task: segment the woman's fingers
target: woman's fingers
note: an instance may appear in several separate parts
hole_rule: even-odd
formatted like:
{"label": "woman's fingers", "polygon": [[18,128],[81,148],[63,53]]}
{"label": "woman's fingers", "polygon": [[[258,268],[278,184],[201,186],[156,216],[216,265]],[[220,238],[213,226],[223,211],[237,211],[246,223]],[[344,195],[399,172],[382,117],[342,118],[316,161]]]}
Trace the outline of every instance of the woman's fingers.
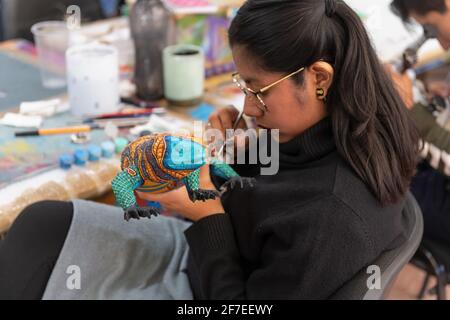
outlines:
{"label": "woman's fingers", "polygon": [[219,117],[219,112],[217,111],[213,113],[210,116],[208,121],[210,125],[209,128],[216,129],[222,131],[222,125],[221,121]]}
{"label": "woman's fingers", "polygon": [[185,206],[191,202],[189,201],[186,188],[184,186],[174,190],[158,194],[142,192],[136,191],[137,196],[142,199],[147,201],[151,201],[160,203],[163,207],[170,210]]}
{"label": "woman's fingers", "polygon": [[[224,131],[227,129],[232,129],[235,121],[239,115],[239,111],[233,106],[230,106],[223,108],[212,113],[209,119],[212,128]],[[243,128],[245,124],[245,121],[241,121],[240,124]]]}
{"label": "woman's fingers", "polygon": [[150,201],[159,202],[162,200],[164,200],[164,194],[160,194],[148,193],[144,192],[136,191],[137,196],[142,199],[145,200]]}
{"label": "woman's fingers", "polygon": [[[232,129],[240,113],[234,106],[230,106],[221,109],[215,112],[211,115],[209,119],[210,127],[221,131],[222,136],[220,141],[208,141],[209,144],[214,145],[214,147],[212,150],[212,155],[215,156],[217,151],[222,150],[222,152],[226,152],[226,146],[223,145],[226,140],[230,141],[231,145],[233,141],[232,136],[228,137],[226,135],[226,129]],[[236,129],[248,130],[247,125],[244,119],[242,118],[237,125]],[[236,138],[234,138],[234,144],[236,148]],[[246,145],[244,142],[244,147]],[[235,135],[237,134],[233,133]]]}
{"label": "woman's fingers", "polygon": [[228,129],[232,129],[236,120],[237,119],[239,115],[239,111],[233,106],[229,106],[225,108],[224,108],[219,111],[219,117],[222,123],[223,128]]}
{"label": "woman's fingers", "polygon": [[232,129],[233,127],[234,122],[236,118],[231,112],[226,112],[228,111],[224,110],[223,111],[219,113],[219,119],[221,123],[221,127],[224,135],[226,129]]}
{"label": "woman's fingers", "polygon": [[431,82],[427,85],[429,92],[433,94],[434,95],[439,95],[446,98],[447,97],[450,95],[450,85],[447,84],[447,83],[439,81],[435,82]]}
{"label": "woman's fingers", "polygon": [[212,131],[208,142],[210,144],[215,144],[216,148],[220,148],[223,144],[226,138],[226,129],[230,129],[233,127],[233,123],[234,119],[236,119],[238,111],[233,107],[228,107],[216,111],[210,115],[208,122],[209,122],[208,129],[212,129],[219,130],[221,134],[220,138]]}
{"label": "woman's fingers", "polygon": [[239,121],[239,122],[237,126],[237,128],[245,130],[247,129],[247,124],[243,118]]}

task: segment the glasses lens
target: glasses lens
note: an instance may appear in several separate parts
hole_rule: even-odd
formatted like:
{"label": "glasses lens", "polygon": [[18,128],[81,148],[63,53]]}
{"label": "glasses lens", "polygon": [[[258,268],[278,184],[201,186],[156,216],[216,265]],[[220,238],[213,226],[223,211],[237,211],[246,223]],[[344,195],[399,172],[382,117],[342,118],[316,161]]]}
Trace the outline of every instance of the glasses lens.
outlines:
{"label": "glasses lens", "polygon": [[247,88],[245,82],[236,74],[237,75],[233,75],[233,81],[241,90],[251,102],[257,104],[258,107],[265,110],[266,106],[260,95]]}
{"label": "glasses lens", "polygon": [[245,95],[248,95],[248,91],[246,87],[245,82],[238,76],[240,75],[234,75],[233,77],[233,81]]}

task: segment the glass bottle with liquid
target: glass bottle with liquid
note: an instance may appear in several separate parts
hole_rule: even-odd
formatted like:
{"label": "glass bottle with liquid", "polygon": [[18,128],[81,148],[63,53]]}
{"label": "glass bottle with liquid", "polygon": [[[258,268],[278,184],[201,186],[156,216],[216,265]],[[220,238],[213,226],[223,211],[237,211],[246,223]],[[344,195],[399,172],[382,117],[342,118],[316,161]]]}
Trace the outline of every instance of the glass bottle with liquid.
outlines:
{"label": "glass bottle with liquid", "polygon": [[174,22],[169,11],[165,7],[163,3],[159,0],[138,0],[133,6],[130,12],[130,24],[132,36],[135,44],[135,81],[139,98],[146,100],[157,100],[163,97],[163,82],[162,53],[165,48],[173,42],[174,36]]}

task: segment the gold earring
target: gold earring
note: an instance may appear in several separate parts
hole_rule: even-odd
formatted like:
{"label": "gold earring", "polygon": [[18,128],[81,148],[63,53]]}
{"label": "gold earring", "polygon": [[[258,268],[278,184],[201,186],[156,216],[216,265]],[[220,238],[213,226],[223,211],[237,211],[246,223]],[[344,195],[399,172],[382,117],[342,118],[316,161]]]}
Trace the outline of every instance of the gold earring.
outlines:
{"label": "gold earring", "polygon": [[316,91],[316,95],[318,99],[323,99],[325,95],[325,92],[323,88],[317,88]]}

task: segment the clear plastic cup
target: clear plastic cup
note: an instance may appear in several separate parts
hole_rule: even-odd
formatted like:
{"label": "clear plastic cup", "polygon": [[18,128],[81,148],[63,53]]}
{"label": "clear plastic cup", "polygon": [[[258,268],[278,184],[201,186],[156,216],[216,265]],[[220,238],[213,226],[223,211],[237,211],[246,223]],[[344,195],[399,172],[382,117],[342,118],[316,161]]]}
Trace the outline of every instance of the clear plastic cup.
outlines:
{"label": "clear plastic cup", "polygon": [[65,64],[65,53],[69,45],[69,31],[65,21],[44,21],[33,25],[31,29],[32,33],[33,33],[39,61],[39,65],[41,73],[42,83],[44,87],[54,89],[63,87],[66,85]]}
{"label": "clear plastic cup", "polygon": [[96,115],[116,112],[120,109],[119,82],[119,68],[118,51],[114,46],[97,43],[93,43],[83,45],[71,46],[66,54],[67,64],[67,76],[69,101],[72,114],[79,117]]}

